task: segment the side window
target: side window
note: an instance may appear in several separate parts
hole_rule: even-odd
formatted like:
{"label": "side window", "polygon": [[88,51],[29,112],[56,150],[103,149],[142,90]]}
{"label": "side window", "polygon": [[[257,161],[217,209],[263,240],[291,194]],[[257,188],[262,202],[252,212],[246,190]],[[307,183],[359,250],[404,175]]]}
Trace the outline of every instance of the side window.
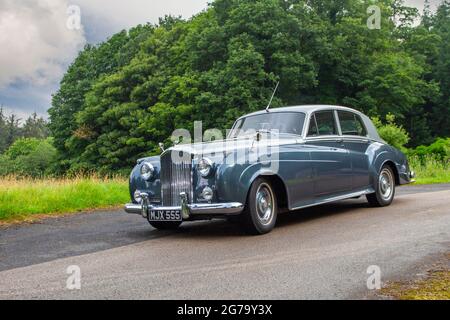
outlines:
{"label": "side window", "polygon": [[351,112],[342,111],[338,111],[339,119],[342,132],[343,135],[366,136],[367,136],[367,131],[360,117],[357,115]]}
{"label": "side window", "polygon": [[320,135],[338,135],[337,130],[336,123],[333,111],[324,111],[322,112],[317,112],[315,113],[315,117],[317,125],[318,133]]}
{"label": "side window", "polygon": [[359,116],[355,114],[356,125],[358,130],[359,136],[362,136],[367,137],[368,135],[367,129],[366,129],[364,124],[362,120]]}
{"label": "side window", "polygon": [[310,122],[308,133],[308,136],[318,136],[318,131],[316,121],[314,113],[311,117]]}

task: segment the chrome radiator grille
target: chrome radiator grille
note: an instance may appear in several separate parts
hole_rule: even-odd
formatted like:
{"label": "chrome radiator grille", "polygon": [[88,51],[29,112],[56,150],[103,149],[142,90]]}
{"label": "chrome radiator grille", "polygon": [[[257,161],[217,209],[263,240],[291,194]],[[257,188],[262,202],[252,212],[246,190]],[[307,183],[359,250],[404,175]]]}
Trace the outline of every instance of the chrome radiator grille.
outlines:
{"label": "chrome radiator grille", "polygon": [[180,193],[185,192],[191,199],[192,189],[192,161],[176,163],[172,161],[171,151],[169,151],[161,156],[161,170],[160,174],[161,182],[161,193],[163,206],[180,206]]}

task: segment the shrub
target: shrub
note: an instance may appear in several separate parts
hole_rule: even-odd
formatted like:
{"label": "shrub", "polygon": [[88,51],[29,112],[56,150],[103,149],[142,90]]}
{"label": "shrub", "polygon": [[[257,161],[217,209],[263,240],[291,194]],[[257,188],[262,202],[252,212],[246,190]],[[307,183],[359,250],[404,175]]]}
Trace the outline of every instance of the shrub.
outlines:
{"label": "shrub", "polygon": [[15,175],[37,177],[47,175],[51,173],[51,169],[55,162],[56,158],[56,150],[53,146],[51,139],[22,138],[13,143],[4,154],[5,155],[0,156],[0,175],[4,176],[13,174]]}
{"label": "shrub", "polygon": [[373,117],[372,120],[378,132],[382,139],[386,141],[387,143],[404,152],[407,152],[405,146],[410,140],[409,136],[405,129],[401,126],[397,125],[395,122],[395,116],[391,114],[388,114],[385,119],[385,123],[378,117]]}
{"label": "shrub", "polygon": [[445,139],[443,138],[439,138],[432,144],[428,146],[420,146],[413,150],[409,150],[409,155],[417,157],[424,163],[426,156],[431,156],[436,159],[443,162],[448,162],[450,159],[450,138]]}

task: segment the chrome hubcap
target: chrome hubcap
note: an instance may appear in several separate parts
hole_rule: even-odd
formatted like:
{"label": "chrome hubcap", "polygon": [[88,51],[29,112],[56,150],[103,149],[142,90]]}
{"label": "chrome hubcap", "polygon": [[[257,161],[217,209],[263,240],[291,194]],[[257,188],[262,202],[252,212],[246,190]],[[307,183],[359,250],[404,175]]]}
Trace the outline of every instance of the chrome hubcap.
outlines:
{"label": "chrome hubcap", "polygon": [[256,193],[256,206],[258,217],[261,223],[265,225],[270,224],[273,218],[274,206],[274,201],[273,194],[271,188],[267,184],[263,183],[259,187]]}
{"label": "chrome hubcap", "polygon": [[383,169],[383,170],[380,175],[379,181],[379,185],[380,193],[383,199],[388,201],[391,197],[393,193],[394,187],[394,181],[391,172],[387,169]]}

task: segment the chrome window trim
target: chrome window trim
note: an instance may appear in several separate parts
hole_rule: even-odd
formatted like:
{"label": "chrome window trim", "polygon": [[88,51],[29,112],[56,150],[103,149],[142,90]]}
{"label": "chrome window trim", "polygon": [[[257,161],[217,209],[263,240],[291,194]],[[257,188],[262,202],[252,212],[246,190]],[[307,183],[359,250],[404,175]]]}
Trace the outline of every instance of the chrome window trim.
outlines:
{"label": "chrome window trim", "polygon": [[352,141],[368,143],[369,142],[378,142],[378,141],[368,137],[355,136],[341,135],[328,135],[326,136],[308,137],[304,139],[305,142],[312,141],[322,141],[335,140]]}
{"label": "chrome window trim", "polygon": [[366,142],[375,142],[377,141],[373,139],[368,137],[362,136],[343,135],[342,135],[341,137],[345,140],[343,141],[349,141]]}
{"label": "chrome window trim", "polygon": [[342,129],[340,123],[340,121],[338,115],[338,111],[336,108],[334,111],[335,120],[337,127],[339,137],[340,136],[342,136]]}
{"label": "chrome window trim", "polygon": [[338,135],[325,135],[323,136],[307,137],[305,140],[305,142],[314,141],[326,141],[331,140],[335,141],[340,139],[342,137]]}

